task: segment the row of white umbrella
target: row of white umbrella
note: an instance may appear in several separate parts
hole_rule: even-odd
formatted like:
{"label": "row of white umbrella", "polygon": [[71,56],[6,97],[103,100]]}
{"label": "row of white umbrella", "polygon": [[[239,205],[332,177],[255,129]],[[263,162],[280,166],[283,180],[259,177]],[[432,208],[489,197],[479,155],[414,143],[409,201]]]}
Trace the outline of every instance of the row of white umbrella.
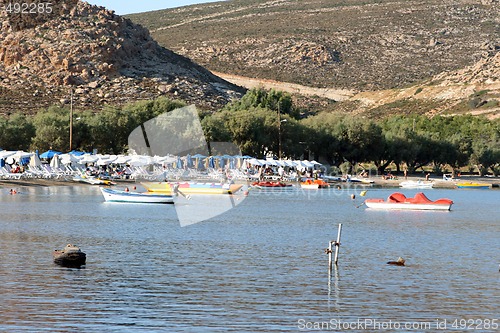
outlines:
{"label": "row of white umbrella", "polygon": [[[96,154],[82,154],[64,153],[62,154],[54,154],[50,162],[52,167],[59,167],[61,163],[65,165],[76,164],[84,165],[89,164],[103,166],[112,164],[138,166],[161,165],[166,166],[171,165],[175,168],[192,167],[196,168],[217,166],[220,167],[227,165],[233,168],[241,167],[245,161],[250,166],[274,166],[304,168],[314,168],[321,163],[315,161],[301,160],[286,160],[258,159],[247,156],[231,156],[227,155],[221,156],[188,155],[182,157],[169,155],[169,156],[124,155]],[[2,150],[0,153],[0,159],[6,160],[9,164],[30,158],[30,165],[35,166],[42,165],[38,154],[32,152],[16,151],[8,151]]]}

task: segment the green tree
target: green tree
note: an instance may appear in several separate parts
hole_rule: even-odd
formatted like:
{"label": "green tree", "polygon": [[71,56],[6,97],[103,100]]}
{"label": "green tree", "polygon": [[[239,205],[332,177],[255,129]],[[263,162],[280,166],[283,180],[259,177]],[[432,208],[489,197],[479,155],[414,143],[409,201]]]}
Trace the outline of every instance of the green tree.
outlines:
{"label": "green tree", "polygon": [[21,114],[14,114],[6,118],[0,118],[0,147],[7,150],[29,150],[30,148],[31,141],[35,135],[35,128],[29,118]]}
{"label": "green tree", "polygon": [[31,145],[33,149],[45,150],[52,149],[60,151],[67,151],[69,147],[69,121],[70,109],[53,106],[46,111],[40,111],[33,117],[33,124],[36,132]]}

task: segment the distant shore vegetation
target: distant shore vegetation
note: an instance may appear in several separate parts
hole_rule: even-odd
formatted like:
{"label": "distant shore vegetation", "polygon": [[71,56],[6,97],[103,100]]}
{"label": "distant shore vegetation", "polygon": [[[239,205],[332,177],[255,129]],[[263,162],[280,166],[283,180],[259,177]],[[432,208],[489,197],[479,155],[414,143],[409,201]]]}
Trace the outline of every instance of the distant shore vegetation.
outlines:
{"label": "distant shore vegetation", "polygon": [[[421,115],[395,116],[374,120],[363,117],[325,111],[306,117],[294,106],[290,94],[275,90],[251,89],[242,99],[232,102],[218,112],[200,111],[201,124],[208,142],[234,142],[243,154],[257,157],[278,156],[280,151],[282,158],[293,158],[316,159],[340,169],[364,163],[373,166],[378,174],[384,173],[389,166],[395,166],[398,172],[403,166],[410,174],[429,166],[436,173],[470,168],[482,175],[491,173],[495,176],[500,175],[500,119],[490,120],[484,117],[468,115],[426,117]],[[133,129],[146,121],[164,113],[186,105],[183,101],[160,98],[156,100],[135,102],[122,107],[108,107],[99,112],[75,110],[73,114],[72,149],[87,151],[97,150],[102,153],[118,154],[127,152],[128,136]],[[69,150],[70,107],[53,106],[32,116],[13,114],[7,117],[0,117],[0,147],[9,150],[45,150],[50,148],[64,152]]]}

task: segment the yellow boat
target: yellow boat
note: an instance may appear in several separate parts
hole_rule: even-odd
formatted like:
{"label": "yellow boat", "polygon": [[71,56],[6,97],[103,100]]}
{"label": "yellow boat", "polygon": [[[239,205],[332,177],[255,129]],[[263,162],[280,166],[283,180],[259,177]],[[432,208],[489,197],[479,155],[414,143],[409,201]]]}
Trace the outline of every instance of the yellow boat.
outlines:
{"label": "yellow boat", "polygon": [[211,182],[204,183],[198,182],[141,182],[141,184],[147,191],[152,192],[159,192],[168,194],[172,194],[173,190],[173,186],[178,186],[179,191],[184,194],[232,194],[240,190],[243,185],[237,184],[209,183]]}
{"label": "yellow boat", "polygon": [[489,189],[490,187],[490,185],[489,184],[481,183],[465,182],[461,182],[463,183],[458,183],[456,184],[457,188],[476,189]]}

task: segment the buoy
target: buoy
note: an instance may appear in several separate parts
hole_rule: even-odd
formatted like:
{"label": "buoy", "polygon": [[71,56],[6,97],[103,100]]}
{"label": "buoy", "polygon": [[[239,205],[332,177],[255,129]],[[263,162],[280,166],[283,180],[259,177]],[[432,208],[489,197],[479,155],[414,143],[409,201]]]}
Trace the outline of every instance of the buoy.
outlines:
{"label": "buoy", "polygon": [[360,196],[364,197],[366,195],[367,191],[365,190],[366,191],[362,191],[360,194]]}

